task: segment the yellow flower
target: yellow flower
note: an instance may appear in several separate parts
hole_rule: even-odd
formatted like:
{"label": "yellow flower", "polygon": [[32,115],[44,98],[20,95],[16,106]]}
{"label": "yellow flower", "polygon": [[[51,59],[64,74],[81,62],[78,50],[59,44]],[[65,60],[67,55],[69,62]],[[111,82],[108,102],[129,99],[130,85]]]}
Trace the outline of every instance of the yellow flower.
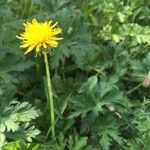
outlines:
{"label": "yellow flower", "polygon": [[53,25],[51,25],[52,21],[47,22],[40,22],[40,23],[35,19],[33,19],[31,23],[29,22],[24,23],[23,25],[25,26],[25,30],[24,32],[19,35],[21,36],[15,36],[19,39],[22,40],[22,45],[19,47],[23,48],[27,48],[28,47],[27,51],[24,53],[26,54],[35,49],[37,53],[41,51],[41,47],[47,48],[47,44],[48,45],[51,47],[57,47],[58,45],[58,40],[60,40],[63,38],[59,38],[55,36],[59,34],[62,32],[62,29],[57,27],[56,28],[57,22]]}

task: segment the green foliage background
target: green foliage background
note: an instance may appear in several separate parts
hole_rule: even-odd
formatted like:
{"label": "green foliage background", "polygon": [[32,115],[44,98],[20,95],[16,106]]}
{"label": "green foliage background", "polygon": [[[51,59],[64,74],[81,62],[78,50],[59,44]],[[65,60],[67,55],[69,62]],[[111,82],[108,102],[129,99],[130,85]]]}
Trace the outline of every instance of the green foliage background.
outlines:
{"label": "green foliage background", "polygon": [[[0,0],[0,93],[0,149],[7,150],[51,150],[130,150],[150,150],[150,66],[150,0]],[[46,100],[46,84],[43,60],[42,56],[35,57],[34,53],[25,56],[23,50],[19,48],[19,41],[14,37],[23,31],[22,22],[31,21],[34,17],[39,21],[51,20],[58,21],[60,26],[63,30],[62,37],[64,38],[61,42],[59,47],[54,51],[49,59],[52,73],[52,82],[54,95],[56,119],[56,140],[52,141],[48,133],[50,126]]]}

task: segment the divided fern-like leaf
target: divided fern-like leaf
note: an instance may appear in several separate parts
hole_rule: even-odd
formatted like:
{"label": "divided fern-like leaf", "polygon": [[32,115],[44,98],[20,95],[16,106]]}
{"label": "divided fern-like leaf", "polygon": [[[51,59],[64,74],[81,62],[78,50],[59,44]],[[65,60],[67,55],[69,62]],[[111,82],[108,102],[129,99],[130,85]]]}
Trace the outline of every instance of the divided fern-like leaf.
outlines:
{"label": "divided fern-like leaf", "polygon": [[[5,135],[6,138],[16,139],[20,139],[30,141],[32,141],[32,138],[34,138],[40,133],[39,130],[34,127],[31,123],[32,120],[35,119],[40,116],[40,111],[38,110],[30,104],[27,102],[20,102],[15,100],[11,100],[13,101],[7,102],[1,101],[1,104],[0,109],[2,113],[0,115],[0,132]],[[1,143],[2,146],[5,143]]]}

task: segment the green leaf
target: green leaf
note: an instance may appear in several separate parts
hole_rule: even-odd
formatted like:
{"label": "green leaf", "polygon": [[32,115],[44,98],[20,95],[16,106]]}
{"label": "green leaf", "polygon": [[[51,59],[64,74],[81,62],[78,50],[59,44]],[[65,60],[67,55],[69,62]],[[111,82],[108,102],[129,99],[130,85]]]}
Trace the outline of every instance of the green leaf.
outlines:
{"label": "green leaf", "polygon": [[112,145],[112,142],[115,141],[120,144],[122,143],[122,137],[120,136],[119,129],[119,125],[118,125],[110,119],[103,119],[103,121],[100,125],[98,130],[98,134],[100,138],[100,143],[102,146],[104,150],[109,150],[111,145]]}
{"label": "green leaf", "polygon": [[17,101],[13,100],[9,102],[8,102],[1,101],[1,105],[2,103],[4,104],[0,106],[0,109],[2,113],[0,115],[0,132],[6,136],[6,140],[8,138],[13,139],[26,140],[31,142],[33,137],[34,138],[41,132],[29,123],[33,120],[40,116],[40,111],[38,110],[30,104],[27,102],[23,102],[21,103]]}
{"label": "green leaf", "polygon": [[80,137],[76,136],[73,138],[71,135],[68,140],[68,146],[69,150],[80,150],[84,149],[87,144],[87,137],[83,137],[79,138]]}
{"label": "green leaf", "polygon": [[93,76],[92,76],[89,78],[88,78],[87,82],[86,82],[80,87],[79,92],[80,93],[84,91],[86,88],[88,91],[92,91],[97,84],[98,80],[97,76],[95,75]]}
{"label": "green leaf", "polygon": [[16,141],[8,143],[4,146],[3,146],[2,150],[13,150],[11,149],[16,150],[32,150],[30,149],[35,150],[39,150],[40,149],[40,145],[39,144],[31,143],[25,143],[21,141]]}
{"label": "green leaf", "polygon": [[4,134],[0,132],[0,150],[1,148],[6,142],[6,138]]}

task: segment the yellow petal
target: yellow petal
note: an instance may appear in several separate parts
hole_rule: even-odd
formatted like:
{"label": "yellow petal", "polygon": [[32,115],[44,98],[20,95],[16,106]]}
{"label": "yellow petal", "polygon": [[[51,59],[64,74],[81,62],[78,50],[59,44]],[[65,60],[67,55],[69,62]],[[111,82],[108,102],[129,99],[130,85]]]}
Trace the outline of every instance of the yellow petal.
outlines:
{"label": "yellow petal", "polygon": [[48,23],[49,27],[50,25],[52,22],[53,21],[49,21]]}
{"label": "yellow petal", "polygon": [[20,36],[16,36],[17,38],[23,40],[24,38]]}
{"label": "yellow petal", "polygon": [[59,28],[53,30],[53,34],[51,35],[55,35],[61,33],[63,31]]}
{"label": "yellow petal", "polygon": [[33,50],[33,48],[36,46],[30,46],[24,54],[26,54]]}
{"label": "yellow petal", "polygon": [[62,40],[64,38],[51,37],[53,38],[49,38],[52,40]]}
{"label": "yellow petal", "polygon": [[39,52],[40,48],[39,50],[39,46],[36,47],[36,52]]}
{"label": "yellow petal", "polygon": [[47,43],[52,47],[57,47],[58,46],[58,42],[57,41],[53,41],[51,40]]}
{"label": "yellow petal", "polygon": [[58,23],[57,21],[55,24],[51,26],[52,30]]}
{"label": "yellow petal", "polygon": [[44,43],[43,42],[43,47],[46,48],[47,48],[46,44]]}
{"label": "yellow petal", "polygon": [[20,46],[21,48],[25,48],[29,46],[30,45],[26,43]]}
{"label": "yellow petal", "polygon": [[34,24],[38,23],[36,19],[34,19],[36,18],[32,19],[32,23]]}

